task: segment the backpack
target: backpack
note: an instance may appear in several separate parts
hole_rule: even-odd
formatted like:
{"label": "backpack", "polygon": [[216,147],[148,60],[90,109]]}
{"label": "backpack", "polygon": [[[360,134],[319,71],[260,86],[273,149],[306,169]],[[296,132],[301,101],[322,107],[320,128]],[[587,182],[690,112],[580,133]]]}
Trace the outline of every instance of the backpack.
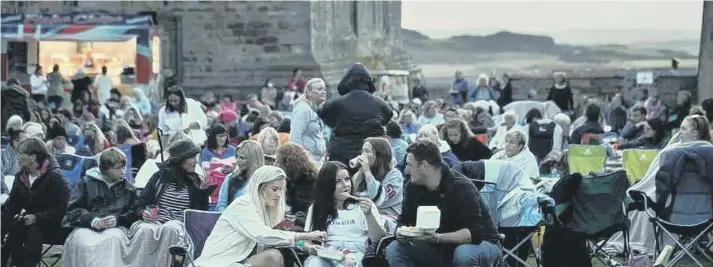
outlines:
{"label": "backpack", "polygon": [[538,160],[546,157],[550,152],[552,148],[554,141],[554,131],[556,127],[556,123],[552,121],[548,123],[541,124],[535,121],[532,121],[529,126],[529,142],[528,146],[531,152],[535,155]]}

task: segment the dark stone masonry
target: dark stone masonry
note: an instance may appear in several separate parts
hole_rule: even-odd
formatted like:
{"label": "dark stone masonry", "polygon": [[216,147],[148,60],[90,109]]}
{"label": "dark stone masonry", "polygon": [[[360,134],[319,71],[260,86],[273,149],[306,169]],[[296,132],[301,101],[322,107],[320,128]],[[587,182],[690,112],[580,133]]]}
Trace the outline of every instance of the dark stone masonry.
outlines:
{"label": "dark stone masonry", "polygon": [[302,67],[307,77],[324,77],[332,90],[351,63],[376,55],[393,68],[414,68],[399,41],[401,15],[401,3],[397,1],[384,2],[358,1],[202,1],[115,1],[108,2],[88,1],[46,1],[40,2],[12,1],[2,3],[2,13],[47,13],[102,12],[118,14],[134,14],[142,12],[156,12],[156,22],[160,27],[162,68],[174,70],[189,94],[199,94],[207,89],[244,95],[247,91],[256,91],[269,77],[277,86],[286,86],[292,71],[296,67]]}

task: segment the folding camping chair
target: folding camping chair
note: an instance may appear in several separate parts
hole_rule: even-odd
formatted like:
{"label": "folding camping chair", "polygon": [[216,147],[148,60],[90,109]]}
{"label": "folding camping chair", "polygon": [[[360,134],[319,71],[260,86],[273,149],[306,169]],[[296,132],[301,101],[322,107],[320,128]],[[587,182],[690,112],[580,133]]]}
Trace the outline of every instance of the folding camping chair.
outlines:
{"label": "folding camping chair", "polygon": [[[704,266],[699,259],[694,256],[695,251],[713,263],[709,250],[712,244],[713,240],[704,241],[713,231],[713,186],[710,182],[712,174],[706,173],[706,161],[694,153],[689,153],[683,147],[678,149],[670,150],[661,155],[661,162],[673,162],[673,164],[662,165],[656,176],[656,193],[657,201],[654,201],[641,191],[630,191],[632,198],[643,203],[645,211],[654,228],[656,253],[660,255],[664,234],[674,242],[674,256],[665,266],[674,266],[686,256],[690,257],[698,266]],[[713,148],[707,148],[705,153],[713,153]],[[678,168],[681,173],[676,173]]]}
{"label": "folding camping chair", "polygon": [[[584,177],[578,189],[571,202],[560,204],[556,208],[559,216],[564,209],[573,209],[573,218],[563,225],[568,229],[587,240],[590,258],[596,258],[606,266],[618,266],[617,262],[602,249],[612,236],[619,232],[623,232],[624,238],[628,241],[628,231],[630,223],[625,208],[626,198],[626,191],[629,186],[629,182],[623,170],[604,172],[592,172]],[[625,242],[624,253],[628,255],[628,247]]]}
{"label": "folding camping chair", "polygon": [[600,134],[587,133],[583,134],[581,142],[584,145],[601,145],[602,143],[602,135]]}
{"label": "folding camping chair", "polygon": [[637,149],[627,149],[623,151],[623,167],[631,184],[634,184],[643,178],[648,170],[651,163],[661,150]]}
{"label": "folding camping chair", "polygon": [[65,176],[65,178],[69,185],[71,194],[74,195],[76,188],[76,186],[79,181],[84,175],[88,169],[98,166],[98,163],[95,158],[91,157],[84,157],[71,154],[60,154],[56,156],[56,159]]}
{"label": "folding camping chair", "polygon": [[194,266],[193,261],[198,258],[201,254],[206,241],[218,220],[223,212],[206,211],[187,209],[184,212],[184,230],[185,232],[184,243],[188,245],[188,251],[187,255],[192,267]]}
{"label": "folding camping chair", "polygon": [[591,172],[603,172],[607,157],[606,148],[598,145],[570,145],[568,148],[568,161],[570,173],[579,173],[583,175],[589,174]]}

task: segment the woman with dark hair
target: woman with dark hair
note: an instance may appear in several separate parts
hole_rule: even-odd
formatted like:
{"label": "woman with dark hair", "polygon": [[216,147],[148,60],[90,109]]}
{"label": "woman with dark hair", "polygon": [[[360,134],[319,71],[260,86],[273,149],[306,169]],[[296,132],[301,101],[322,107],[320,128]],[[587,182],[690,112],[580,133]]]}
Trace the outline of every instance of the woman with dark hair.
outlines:
{"label": "woman with dark hair", "polygon": [[373,95],[376,88],[368,69],[360,63],[355,63],[340,82],[337,88],[340,96],[328,100],[318,112],[320,117],[326,125],[333,129],[333,134],[327,145],[327,153],[330,160],[338,161],[346,164],[351,159],[357,156],[363,143],[367,137],[385,136],[384,126],[393,118],[393,110],[384,100]]}
{"label": "woman with dark hair", "polygon": [[[284,170],[287,175],[287,202],[291,207],[291,213],[297,215],[298,218],[304,218],[308,209],[312,202],[312,196],[314,184],[317,174],[317,169],[314,162],[307,151],[299,145],[291,144],[286,144],[277,151],[276,165]],[[305,224],[303,220],[302,226]]]}
{"label": "woman with dark hair", "polygon": [[643,134],[639,137],[635,139],[630,141],[626,141],[622,142],[619,146],[620,149],[663,149],[668,142],[667,133],[666,135],[667,129],[664,123],[658,119],[651,119],[643,123]]}
{"label": "woman with dark hair", "polygon": [[[272,109],[276,109],[277,108],[278,94],[277,90],[274,85],[271,79],[266,79],[264,87],[261,88],[259,101],[268,106]],[[260,114],[263,115],[268,115],[266,114]]]}
{"label": "woman with dark hair", "polygon": [[258,142],[250,140],[241,142],[238,146],[236,154],[237,162],[237,169],[226,177],[220,188],[217,205],[215,209],[218,211],[222,211],[235,199],[245,194],[245,186],[255,171],[256,170],[264,165],[264,154],[261,146]]}
{"label": "woman with dark hair", "polygon": [[200,160],[201,164],[209,162],[214,158],[220,159],[224,159],[234,157],[236,153],[236,148],[229,144],[228,131],[224,125],[218,123],[213,125],[210,130],[208,137],[206,146],[201,153]]}
{"label": "woman with dark hair", "polygon": [[185,131],[196,146],[203,145],[206,139],[205,131],[203,131],[207,124],[207,118],[204,111],[201,107],[201,103],[192,99],[186,97],[184,91],[179,87],[172,87],[166,96],[166,105],[159,110],[158,115],[158,127],[162,130],[164,135],[170,136],[177,131]]}
{"label": "woman with dark hair", "polygon": [[70,189],[58,164],[43,141],[39,138],[31,137],[18,142],[17,149],[18,160],[21,170],[16,175],[9,197],[3,206],[2,219],[3,223],[2,236],[8,235],[2,251],[2,266],[6,266],[10,255],[14,266],[37,266],[40,262],[43,244],[63,242],[70,232],[60,226],[65,213],[70,195]]}
{"label": "woman with dark hair", "polygon": [[61,125],[64,127],[67,132],[68,135],[73,136],[77,136],[81,134],[81,130],[79,126],[73,122],[73,117],[72,112],[66,109],[62,108],[60,108],[57,112],[56,116],[60,121]]}
{"label": "woman with dark hair", "polygon": [[289,81],[287,90],[291,91],[295,91],[302,92],[303,90],[306,86],[307,82],[303,77],[302,69],[300,68],[295,68],[292,73],[292,76]]}
{"label": "woman with dark hair", "polygon": [[679,128],[684,118],[688,116],[692,105],[692,99],[690,91],[682,91],[677,92],[676,101],[676,105],[673,115],[669,120],[667,124],[667,129],[674,129]]}
{"label": "woman with dark hair", "polygon": [[487,134],[489,129],[495,127],[494,123],[491,117],[490,118],[489,110],[484,109],[481,107],[476,107],[468,124],[469,129],[475,134]]}
{"label": "woman with dark hair", "polygon": [[310,252],[311,256],[305,261],[305,267],[322,266],[359,266],[370,241],[375,244],[387,233],[382,226],[384,222],[375,204],[368,198],[362,198],[352,195],[352,183],[346,165],[339,162],[329,161],[324,164],[318,175],[315,187],[314,203],[309,209],[305,226],[305,231],[326,231],[327,237],[322,246],[342,250],[347,253],[342,261],[334,262],[316,256],[316,250],[320,245],[305,243],[303,249]]}
{"label": "woman with dark hair", "polygon": [[470,161],[476,161],[484,159],[489,159],[493,154],[491,150],[476,137],[466,125],[464,120],[459,119],[455,119],[447,122],[440,130],[440,139],[446,141],[451,148],[452,151],[461,162]]}

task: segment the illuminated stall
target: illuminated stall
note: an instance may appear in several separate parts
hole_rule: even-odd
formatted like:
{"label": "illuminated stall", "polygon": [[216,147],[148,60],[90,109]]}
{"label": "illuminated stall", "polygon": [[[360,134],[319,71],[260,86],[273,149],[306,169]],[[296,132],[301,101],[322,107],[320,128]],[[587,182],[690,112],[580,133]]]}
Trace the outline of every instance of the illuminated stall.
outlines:
{"label": "illuminated stall", "polygon": [[64,76],[69,80],[80,68],[89,76],[100,74],[103,66],[107,67],[109,76],[113,79],[115,86],[126,93],[138,85],[148,85],[153,73],[151,61],[156,61],[152,45],[154,28],[151,15],[126,15],[73,13],[71,14],[2,14],[2,25],[1,33],[3,45],[2,56],[3,60],[2,81],[7,80],[7,42],[28,42],[27,65],[40,64],[46,73],[52,71],[52,66],[57,65]]}

